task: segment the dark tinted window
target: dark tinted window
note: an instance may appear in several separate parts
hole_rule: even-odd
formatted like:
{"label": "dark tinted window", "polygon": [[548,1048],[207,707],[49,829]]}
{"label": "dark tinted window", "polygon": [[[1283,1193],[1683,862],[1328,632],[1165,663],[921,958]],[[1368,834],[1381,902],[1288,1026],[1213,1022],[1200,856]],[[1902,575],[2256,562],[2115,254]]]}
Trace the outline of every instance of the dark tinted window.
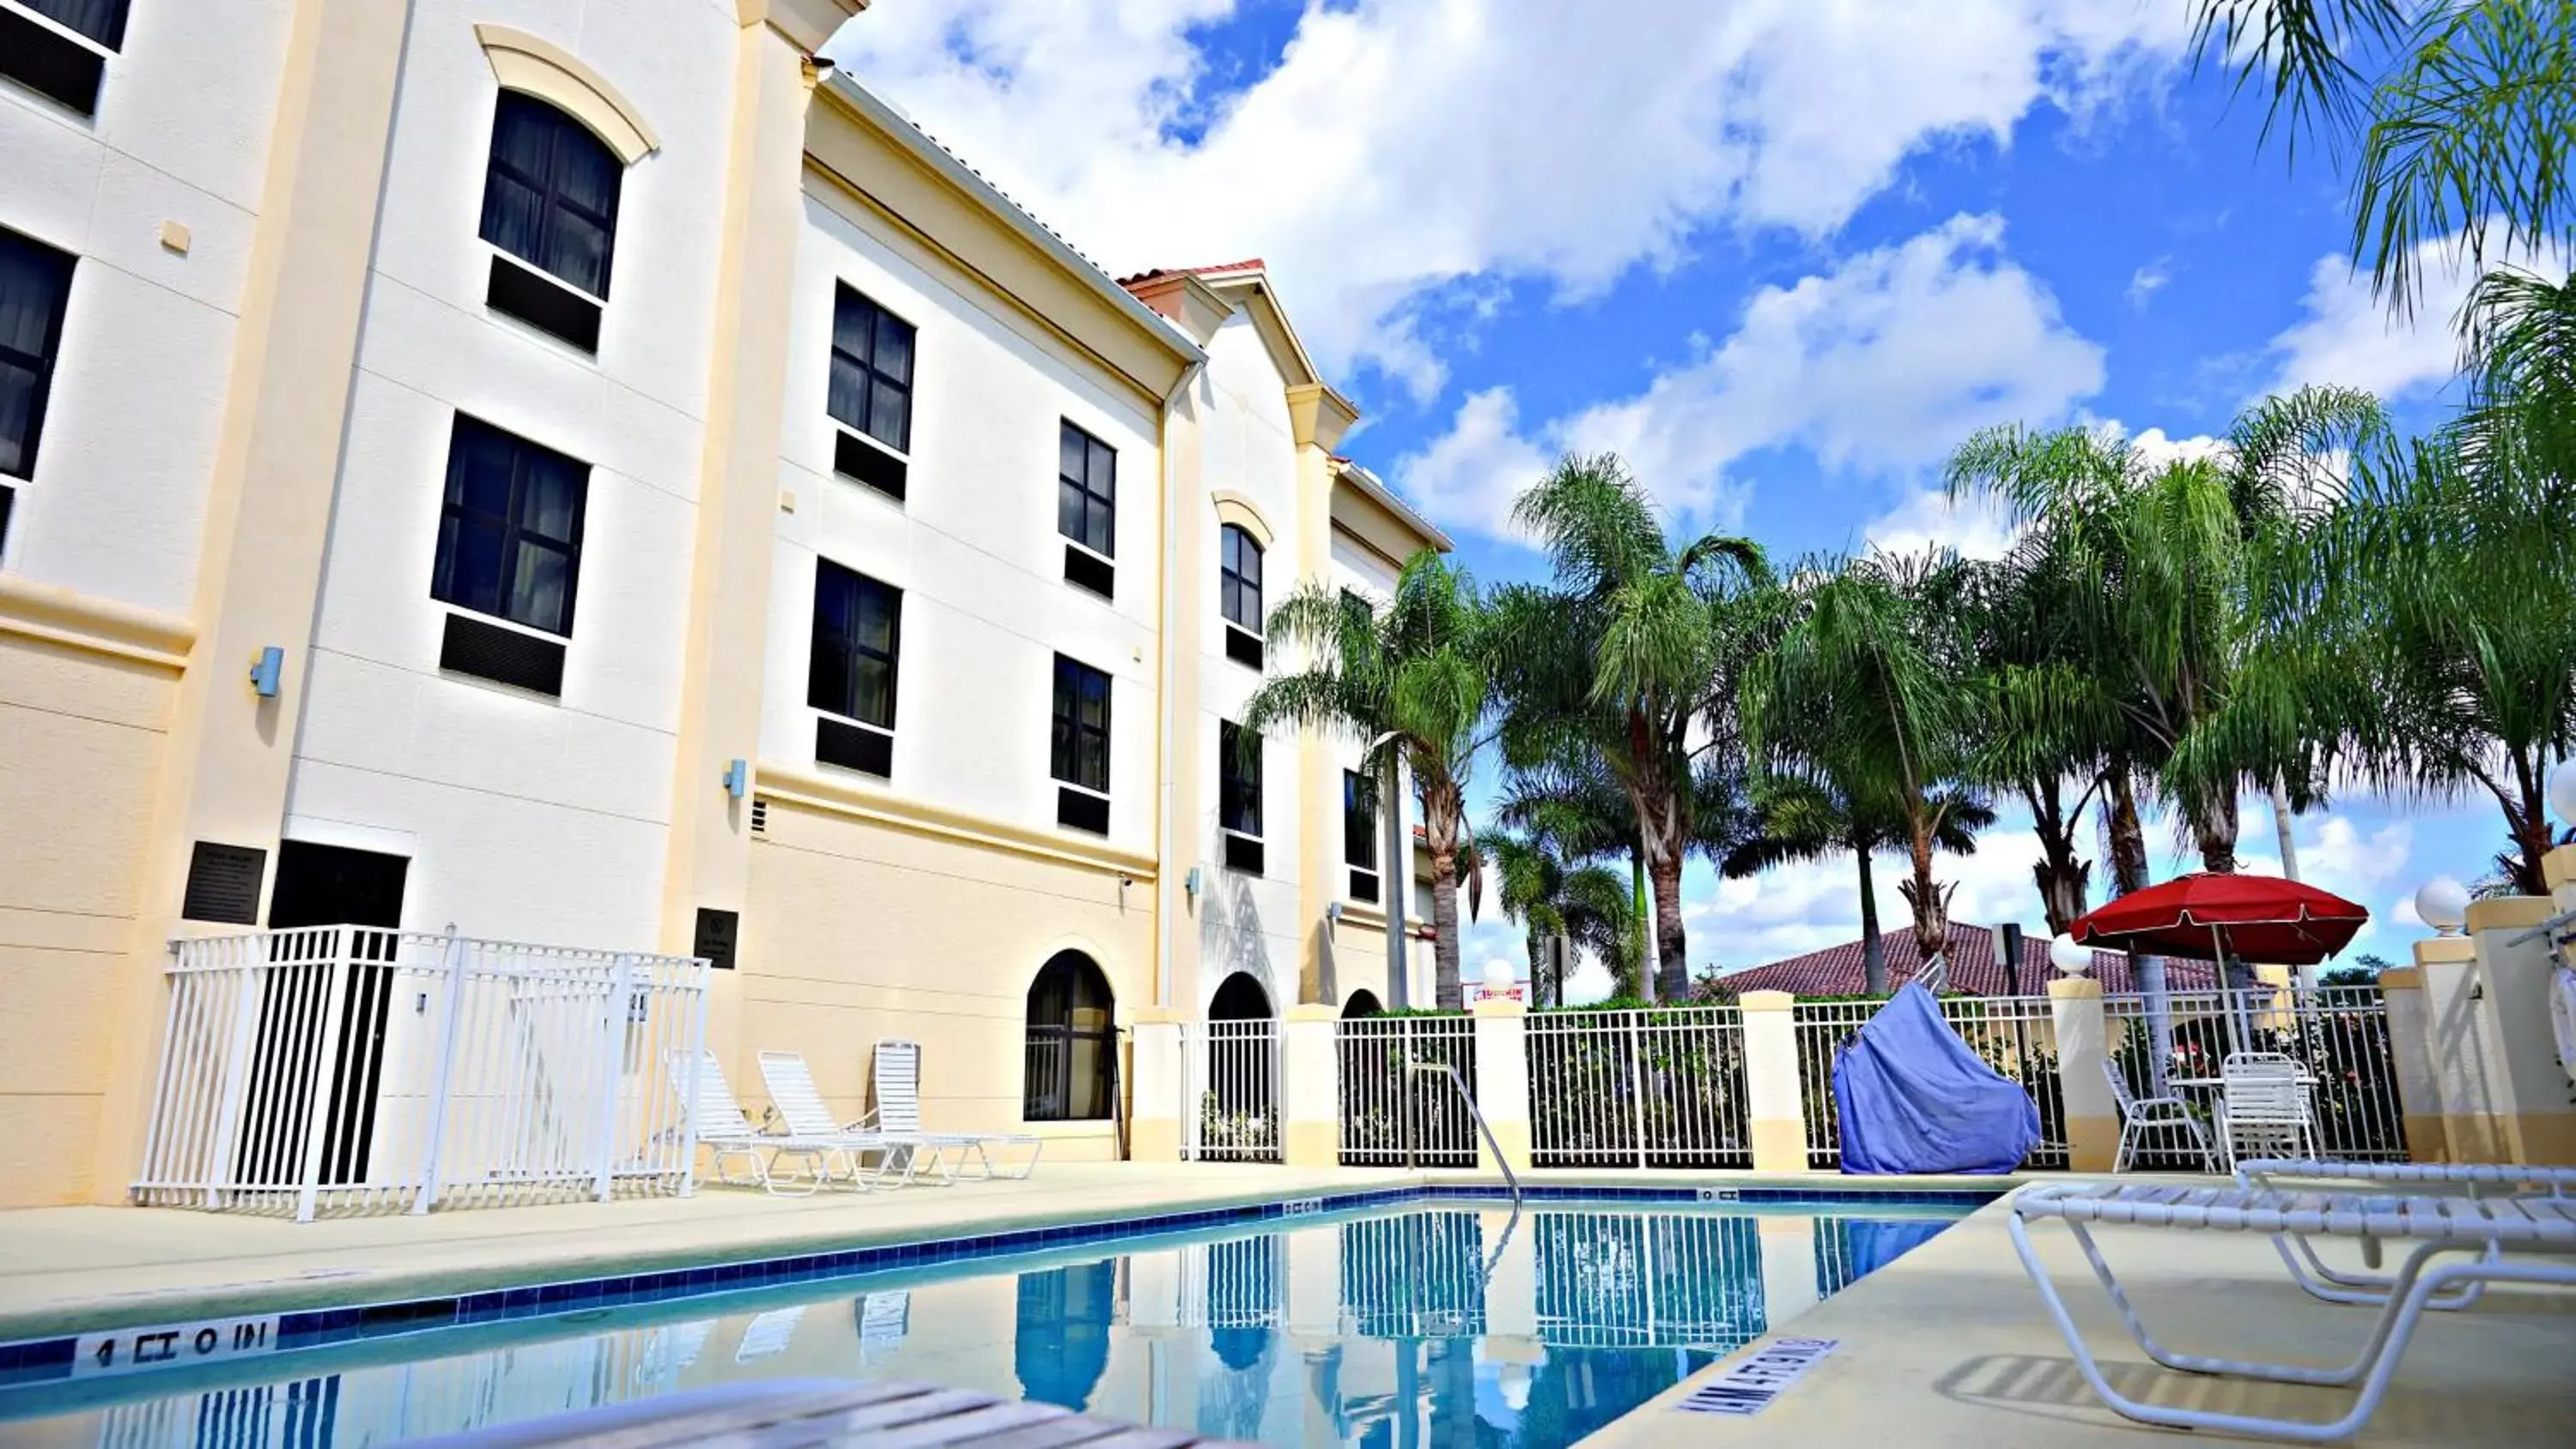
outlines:
{"label": "dark tinted window", "polygon": [[1110,447],[1067,421],[1060,430],[1059,533],[1106,557],[1114,557],[1114,525],[1116,482],[1116,454]]}
{"label": "dark tinted window", "polygon": [[909,421],[916,328],[844,285],[837,290],[827,408],[831,416],[898,452],[909,452]]}
{"label": "dark tinted window", "polygon": [[1221,610],[1226,621],[1253,633],[1262,633],[1262,574],[1263,550],[1248,532],[1237,525],[1222,525],[1220,533],[1221,576]]}
{"label": "dark tinted window", "polygon": [[1110,677],[1105,673],[1059,654],[1055,661],[1050,768],[1055,779],[1104,793],[1109,789]]}
{"label": "dark tinted window", "polygon": [[19,0],[27,8],[91,39],[110,50],[120,50],[127,19],[128,0]]}
{"label": "dark tinted window", "polygon": [[1224,829],[1252,836],[1262,835],[1261,761],[1259,737],[1230,722],[1220,722],[1219,745],[1219,784],[1220,824]]}
{"label": "dark tinted window", "polygon": [[14,233],[0,230],[0,475],[32,477],[72,271],[74,258]]}
{"label": "dark tinted window", "polygon": [[561,635],[571,634],[589,465],[461,414],[455,420],[432,586],[433,597],[465,608]]}
{"label": "dark tinted window", "polygon": [[605,299],[609,292],[613,239],[623,171],[622,163],[594,134],[563,112],[526,95],[504,91],[498,101],[480,232],[484,240],[589,294]]}
{"label": "dark tinted window", "polygon": [[1355,771],[1344,771],[1343,815],[1345,861],[1349,866],[1374,870],[1377,863],[1377,838],[1376,781]]}
{"label": "dark tinted window", "polygon": [[894,728],[902,594],[899,590],[823,559],[817,565],[809,679],[809,705],[885,730]]}
{"label": "dark tinted window", "polygon": [[1116,1038],[1113,995],[1104,974],[1088,956],[1072,951],[1060,953],[1042,969],[1028,992],[1024,1087],[1024,1118],[1031,1121],[1108,1119],[1112,1114]]}

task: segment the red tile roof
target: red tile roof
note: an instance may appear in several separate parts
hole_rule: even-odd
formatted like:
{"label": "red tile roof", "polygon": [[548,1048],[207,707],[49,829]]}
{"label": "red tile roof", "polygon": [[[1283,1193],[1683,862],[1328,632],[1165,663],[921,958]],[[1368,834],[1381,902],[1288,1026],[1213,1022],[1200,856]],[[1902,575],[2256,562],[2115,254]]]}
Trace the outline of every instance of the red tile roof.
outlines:
{"label": "red tile roof", "polygon": [[[1731,991],[1782,990],[1801,996],[1859,995],[1866,989],[1862,943],[1857,941],[1721,976],[1719,981]],[[1948,992],[1999,996],[2007,992],[1995,930],[1986,927],[1952,924],[1948,954]],[[1902,923],[1881,936],[1891,987],[1911,981],[1921,965],[1912,931]],[[2048,963],[2046,937],[2025,937],[2021,986],[2026,994],[2039,994],[2058,973]],[[2096,950],[2091,975],[2113,994],[2135,991],[2125,954]],[[2167,987],[2176,990],[2208,990],[2215,985],[2208,963],[2167,960]]]}
{"label": "red tile roof", "polygon": [[1118,279],[1120,286],[1129,288],[1167,276],[1184,274],[1207,275],[1267,269],[1263,258],[1254,257],[1238,261],[1208,266],[1156,268]]}

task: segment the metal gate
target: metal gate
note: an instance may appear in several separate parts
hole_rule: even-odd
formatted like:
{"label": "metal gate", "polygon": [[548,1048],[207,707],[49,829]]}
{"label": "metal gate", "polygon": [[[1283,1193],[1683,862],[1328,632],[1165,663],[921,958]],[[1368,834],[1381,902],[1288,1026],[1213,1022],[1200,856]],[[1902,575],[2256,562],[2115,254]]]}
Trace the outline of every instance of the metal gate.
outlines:
{"label": "metal gate", "polygon": [[1739,1011],[1731,1006],[1544,1012],[1527,1017],[1528,1065],[1535,1167],[1598,1167],[1749,1168],[1752,1164],[1742,1023]]}
{"label": "metal gate", "polygon": [[306,1222],[322,1211],[475,1206],[689,1191],[696,1144],[673,1071],[694,1062],[703,1043],[707,964],[703,959],[594,951],[334,925],[175,941],[167,1014],[142,1171],[130,1190],[139,1204],[284,1214]]}
{"label": "metal gate", "polygon": [[1184,1078],[1181,1151],[1185,1161],[1281,1162],[1281,1037],[1277,1020],[1257,1019],[1181,1023],[1180,1032]]}
{"label": "metal gate", "polygon": [[[1422,1166],[1473,1168],[1479,1161],[1473,1119],[1459,1088],[1472,1093],[1476,1086],[1474,1020],[1463,1016],[1377,1016],[1336,1022],[1337,1097],[1341,1124],[1339,1162],[1349,1166]],[[1455,1086],[1445,1072],[1416,1070],[1413,1064],[1443,1064],[1457,1073]]]}

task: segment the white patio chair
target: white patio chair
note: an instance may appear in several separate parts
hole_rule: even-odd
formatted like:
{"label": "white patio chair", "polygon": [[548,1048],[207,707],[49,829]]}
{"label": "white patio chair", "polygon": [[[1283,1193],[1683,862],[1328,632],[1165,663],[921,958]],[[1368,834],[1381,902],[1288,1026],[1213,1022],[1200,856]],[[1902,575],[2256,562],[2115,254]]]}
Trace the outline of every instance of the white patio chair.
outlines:
{"label": "white patio chair", "polygon": [[[1024,1179],[1032,1173],[1043,1150],[1043,1139],[1032,1135],[993,1133],[935,1133],[922,1129],[919,1086],[920,1046],[906,1039],[884,1039],[876,1043],[872,1062],[876,1108],[854,1126],[879,1132],[890,1139],[930,1150],[930,1166],[940,1173],[942,1183],[957,1181],[958,1171],[945,1163],[945,1155],[954,1150],[961,1164],[970,1155],[981,1163],[980,1179]],[[995,1147],[1027,1149],[1029,1156],[1016,1172],[1001,1172],[992,1156]],[[908,1162],[904,1179],[911,1182],[914,1169]]]}
{"label": "white patio chair", "polygon": [[734,1361],[739,1364],[781,1353],[788,1347],[806,1309],[804,1304],[761,1313],[745,1326]]}
{"label": "white patio chair", "polygon": [[2319,1155],[2307,1090],[2300,1080],[2300,1065],[2287,1056],[2268,1053],[2232,1053],[2222,1062],[2219,1118],[2221,1151],[2230,1164],[2250,1155],[2313,1159]]}
{"label": "white patio chair", "polygon": [[2181,1098],[2169,1096],[2138,1098],[2132,1091],[2117,1063],[2106,1059],[2103,1064],[2122,1123],[2112,1171],[2125,1172],[2149,1133],[2177,1130],[2187,1136],[2210,1173],[2221,1171],[2217,1154],[2205,1130]]}
{"label": "white patio chair", "polygon": [[[758,1052],[758,1064],[775,1113],[791,1135],[803,1140],[834,1143],[839,1150],[824,1162],[827,1173],[835,1160],[846,1167],[851,1185],[863,1191],[873,1186],[893,1165],[903,1146],[875,1133],[841,1127],[821,1093],[800,1053],[773,1050]],[[873,1173],[864,1166],[867,1153],[879,1154],[879,1165]]]}
{"label": "white patio chair", "polygon": [[[711,1050],[699,1051],[692,1070],[690,1053],[675,1051],[668,1056],[670,1079],[692,1120],[699,1146],[713,1152],[717,1179],[730,1185],[758,1185],[773,1195],[809,1195],[829,1180],[831,1155],[845,1150],[837,1140],[765,1133],[752,1126],[726,1081],[720,1061]],[[780,1177],[774,1169],[780,1156],[804,1159],[811,1172],[811,1181],[798,1192],[786,1186],[797,1179]],[[725,1165],[733,1159],[749,1159],[754,1173],[747,1179],[737,1179]]]}
{"label": "white patio chair", "polygon": [[[2456,1196],[2423,1197],[2078,1183],[2026,1187],[2011,1199],[2007,1233],[2084,1378],[2102,1402],[2129,1419],[2156,1425],[2311,1442],[2339,1440],[2358,1431],[2375,1412],[2425,1310],[2445,1289],[2499,1282],[2576,1289],[2576,1261],[2506,1257],[2512,1251],[2563,1254],[2576,1250],[2576,1201],[2555,1198],[2473,1199]],[[2330,1369],[2177,1354],[2152,1338],[2087,1227],[2098,1222],[2168,1230],[2331,1236],[2415,1242],[2393,1277],[2376,1327],[2352,1362]],[[2053,1217],[2072,1233],[2133,1339],[2157,1364],[2173,1370],[2323,1387],[2359,1387],[2358,1396],[2341,1418],[2320,1422],[2214,1412],[2135,1400],[2111,1388],[2030,1242],[2029,1224]],[[2433,1263],[2443,1253],[2475,1253],[2470,1261]]]}
{"label": "white patio chair", "polygon": [[[2349,1182],[2458,1189],[2468,1198],[2540,1197],[2564,1201],[2576,1199],[2576,1168],[2542,1167],[2511,1164],[2405,1163],[2293,1159],[2253,1159],[2237,1165],[2238,1185],[2253,1190],[2285,1190],[2285,1183]],[[2325,1302],[2375,1306],[2387,1303],[2394,1279],[2375,1271],[2381,1266],[2380,1242],[2365,1236],[2359,1245],[2368,1273],[2350,1273],[2327,1266],[2306,1234],[2282,1234],[2273,1242],[2296,1283],[2305,1291]],[[2427,1300],[2428,1310],[2447,1311],[2473,1306],[2483,1292],[2483,1284],[2469,1284],[2454,1297]]]}

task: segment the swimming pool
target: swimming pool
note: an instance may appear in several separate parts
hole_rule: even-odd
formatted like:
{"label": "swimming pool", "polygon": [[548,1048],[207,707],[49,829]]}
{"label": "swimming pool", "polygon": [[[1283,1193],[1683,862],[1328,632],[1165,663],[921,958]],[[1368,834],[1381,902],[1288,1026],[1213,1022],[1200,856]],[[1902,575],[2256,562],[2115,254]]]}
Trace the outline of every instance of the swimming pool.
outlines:
{"label": "swimming pool", "polygon": [[1571,1443],[1929,1237],[1972,1209],[1981,1194],[1702,1204],[1608,1198],[1531,1200],[1516,1216],[1508,1202],[1449,1197],[1325,1210],[1146,1234],[1038,1244],[995,1255],[675,1297],[667,1293],[408,1333],[398,1313],[348,1317],[333,1341],[260,1358],[121,1374],[56,1377],[0,1388],[0,1441],[228,1449],[275,1445],[330,1449],[391,1444],[746,1379],[890,1377],[1042,1400],[1115,1418],[1279,1445],[1475,1443],[1545,1449]]}

